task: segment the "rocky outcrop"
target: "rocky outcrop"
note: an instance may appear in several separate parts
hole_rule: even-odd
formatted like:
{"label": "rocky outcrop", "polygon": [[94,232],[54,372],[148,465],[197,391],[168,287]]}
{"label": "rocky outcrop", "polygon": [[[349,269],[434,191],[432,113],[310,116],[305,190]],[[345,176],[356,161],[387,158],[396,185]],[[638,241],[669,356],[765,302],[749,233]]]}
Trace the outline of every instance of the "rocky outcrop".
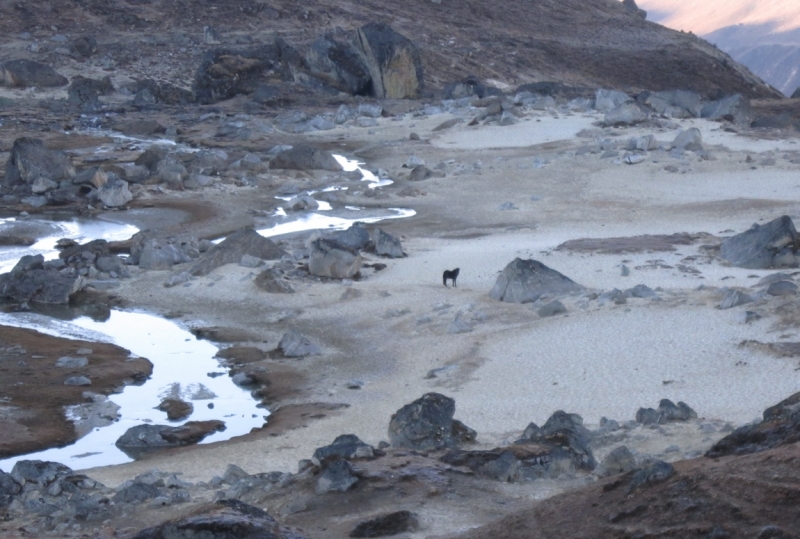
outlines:
{"label": "rocky outcrop", "polygon": [[70,104],[78,107],[86,111],[90,111],[97,110],[100,106],[99,97],[111,94],[115,89],[108,75],[102,79],[95,79],[87,78],[79,75],[73,78],[68,88],[68,96],[67,100]]}
{"label": "rocky outcrop", "polygon": [[675,118],[700,117],[702,108],[702,99],[699,94],[686,90],[669,90],[649,93],[643,98],[644,103],[658,113],[665,116]]}
{"label": "rocky outcrop", "polygon": [[360,272],[362,261],[362,257],[358,251],[346,248],[331,240],[323,238],[318,238],[311,243],[311,254],[309,260],[309,272],[313,275],[337,279],[350,279]]}
{"label": "rocky outcrop", "polygon": [[490,297],[496,300],[513,303],[524,303],[533,302],[544,296],[553,296],[583,291],[583,287],[562,274],[533,259],[524,260],[517,258],[506,266],[506,267],[498,277],[495,285],[490,293]]}
{"label": "rocky outcrop", "polygon": [[706,453],[706,457],[717,457],[729,455],[738,455],[759,452],[800,441],[800,393],[796,393],[786,399],[764,411],[762,421],[758,423],[740,427],[719,441]]}
{"label": "rocky outcrop", "polygon": [[97,191],[97,195],[99,199],[106,207],[113,208],[125,206],[134,198],[129,188],[127,181],[117,178],[103,184]]}
{"label": "rocky outcrop", "polygon": [[324,461],[333,458],[342,458],[348,460],[360,458],[374,458],[374,448],[360,440],[356,435],[350,434],[338,436],[330,445],[316,449],[312,458],[312,462],[318,466]]}
{"label": "rocky outcrop", "polygon": [[797,232],[790,217],[785,215],[763,225],[755,224],[748,230],[723,241],[720,247],[720,256],[735,266],[752,269],[763,269],[775,267],[796,267],[798,263],[796,253],[799,247]]}
{"label": "rocky outcrop", "polygon": [[232,234],[218,244],[210,248],[189,271],[190,274],[197,276],[207,275],[220,266],[232,263],[239,263],[244,255],[249,255],[253,257],[265,260],[275,260],[283,256],[283,252],[274,241],[258,234],[254,229],[243,229]]}
{"label": "rocky outcrop", "polygon": [[138,459],[152,452],[183,446],[196,444],[206,437],[216,432],[225,430],[225,423],[218,420],[192,421],[178,427],[163,425],[142,424],[129,429],[114,443],[118,448],[131,458]]}
{"label": "rocky outcrop", "polygon": [[273,77],[283,80],[293,80],[291,66],[299,64],[300,60],[299,54],[282,39],[277,39],[272,43],[249,49],[233,49],[221,48],[210,51],[204,56],[195,76],[193,91],[198,102],[206,104],[230,98],[242,94],[253,94],[260,84],[268,82]]}
{"label": "rocky outcrop", "polygon": [[313,42],[306,56],[306,60],[311,74],[336,89],[351,95],[370,95],[372,90],[372,80],[369,70],[356,49],[347,41],[337,39],[331,32]]}
{"label": "rocky outcrop", "polygon": [[21,87],[60,87],[68,84],[68,79],[60,75],[51,67],[34,61],[22,59],[8,60],[0,63],[0,86]]}
{"label": "rocky outcrop", "polygon": [[657,409],[649,408],[640,408],[636,414],[636,422],[646,425],[651,424],[663,424],[673,422],[687,421],[698,417],[696,412],[683,401],[679,401],[677,405],[668,399],[662,399]]}
{"label": "rocky outcrop", "polygon": [[345,248],[355,251],[366,249],[370,241],[370,233],[361,224],[356,223],[345,230],[332,233],[326,238]]}
{"label": "rocky outcrop", "polygon": [[453,419],[455,411],[455,403],[453,399],[437,393],[428,393],[415,401],[404,406],[391,417],[388,432],[391,446],[422,450],[441,449],[456,446],[463,442],[475,441],[476,433],[459,421]]}
{"label": "rocky outcrop", "polygon": [[703,151],[702,138],[702,134],[698,128],[690,128],[678,134],[670,146],[673,148],[677,148],[690,151]]}
{"label": "rocky outcrop", "polygon": [[12,188],[19,185],[27,185],[31,186],[38,180],[46,180],[57,183],[63,180],[70,180],[76,175],[75,170],[68,156],[63,152],[56,150],[48,150],[40,139],[30,138],[20,138],[15,140],[6,167],[3,186],[7,188]]}
{"label": "rocky outcrop", "polygon": [[309,170],[324,170],[337,172],[341,172],[342,168],[332,155],[331,153],[310,146],[302,145],[298,145],[278,153],[270,162],[270,169]]}
{"label": "rocky outcrop", "polygon": [[372,95],[377,98],[396,99],[416,98],[421,96],[424,86],[422,64],[419,51],[414,43],[385,24],[372,22],[358,29],[356,44],[372,77]]}
{"label": "rocky outcrop", "polygon": [[188,516],[168,521],[153,527],[145,529],[136,534],[132,539],[187,539],[191,538],[216,539],[304,539],[301,535],[279,525],[277,521],[263,510],[236,500],[219,500],[216,504],[204,507]]}
{"label": "rocky outcrop", "polygon": [[68,304],[71,295],[82,289],[85,283],[84,279],[78,273],[71,268],[66,271],[59,271],[58,263],[45,263],[43,255],[28,255],[21,258],[16,265],[10,272],[0,275],[0,296],[20,302],[29,302],[47,304]]}
{"label": "rocky outcrop", "polygon": [[603,121],[603,125],[608,126],[625,126],[638,124],[647,120],[647,116],[635,102],[626,102],[613,109],[609,110],[605,115]]}

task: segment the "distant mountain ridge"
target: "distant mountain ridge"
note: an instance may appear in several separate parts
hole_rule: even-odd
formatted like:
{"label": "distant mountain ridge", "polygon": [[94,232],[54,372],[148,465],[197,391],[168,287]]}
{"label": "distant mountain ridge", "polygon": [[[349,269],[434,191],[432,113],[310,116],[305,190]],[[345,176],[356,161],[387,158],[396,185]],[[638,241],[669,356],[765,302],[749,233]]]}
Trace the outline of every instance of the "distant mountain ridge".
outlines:
{"label": "distant mountain ridge", "polygon": [[638,5],[649,12],[647,19],[677,30],[691,31],[714,44],[750,69],[755,74],[787,95],[791,95],[800,85],[800,3],[796,0],[708,0],[701,3],[682,0],[639,0]]}

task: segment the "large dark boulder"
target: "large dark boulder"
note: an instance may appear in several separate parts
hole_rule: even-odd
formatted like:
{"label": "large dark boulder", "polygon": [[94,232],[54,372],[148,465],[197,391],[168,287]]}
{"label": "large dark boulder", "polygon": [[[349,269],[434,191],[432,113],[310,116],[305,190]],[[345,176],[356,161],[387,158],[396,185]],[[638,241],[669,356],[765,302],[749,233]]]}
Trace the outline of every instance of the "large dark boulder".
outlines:
{"label": "large dark boulder", "polygon": [[740,94],[736,94],[705,104],[701,110],[701,117],[714,120],[725,120],[741,126],[749,126],[753,119],[753,113],[750,100]]}
{"label": "large dark boulder", "polygon": [[453,399],[437,393],[428,393],[415,401],[404,406],[391,416],[388,433],[392,446],[422,450],[441,449],[449,447],[454,447],[463,442],[474,441],[476,433],[459,421],[453,419],[455,408],[455,403]]}
{"label": "large dark boulder", "polygon": [[370,241],[370,233],[361,224],[358,223],[351,225],[347,230],[337,231],[325,237],[329,240],[345,248],[356,251],[361,250],[366,248]]}
{"label": "large dark boulder", "polygon": [[14,496],[20,493],[22,488],[20,484],[13,478],[13,476],[0,470],[0,510],[4,509],[10,504]]}
{"label": "large dark boulder", "polygon": [[374,232],[374,237],[375,251],[377,255],[392,258],[401,258],[407,256],[402,247],[400,239],[393,236],[379,228],[376,228]]}
{"label": "large dark boulder", "polygon": [[489,294],[491,298],[501,301],[515,303],[522,303],[533,302],[545,295],[552,296],[583,291],[583,287],[562,274],[533,259],[524,260],[517,258],[506,266],[506,267],[498,277],[495,285]]}
{"label": "large dark boulder", "polygon": [[19,302],[29,302],[45,304],[68,304],[71,295],[81,290],[84,285],[84,279],[75,271],[66,270],[62,272],[50,267],[45,267],[43,255],[27,255],[22,257],[16,265],[10,272],[0,275],[0,297],[7,298]]}
{"label": "large dark boulder", "polygon": [[62,464],[54,462],[37,460],[20,460],[14,466],[11,471],[11,477],[18,483],[34,483],[41,487],[46,487],[55,481],[60,477],[68,476],[73,474],[73,470]]}
{"label": "large dark boulder", "polygon": [[420,96],[424,88],[423,71],[419,50],[411,40],[395,31],[386,24],[372,22],[358,29],[356,44],[367,66],[372,78],[372,95],[379,98],[395,99],[416,98]]}
{"label": "large dark boulder", "polygon": [[147,97],[151,97],[155,103],[160,103],[170,105],[177,105],[190,103],[194,102],[195,98],[192,92],[169,83],[165,82],[156,81],[152,79],[145,79],[134,82],[129,88],[135,95],[134,101],[141,103],[145,102]]}
{"label": "large dark boulder", "polygon": [[40,139],[23,137],[15,140],[6,167],[3,186],[7,188],[12,188],[19,185],[31,185],[38,180],[48,180],[56,183],[74,178],[76,174],[75,170],[68,156],[62,151],[47,149]]}
{"label": "large dark boulder", "polygon": [[206,104],[231,98],[239,94],[251,95],[260,85],[269,83],[276,79],[286,81],[293,81],[292,66],[302,65],[303,61],[296,51],[281,39],[277,39],[272,43],[249,49],[232,49],[222,48],[213,50],[206,53],[196,73],[193,87],[195,98],[201,103]]}
{"label": "large dark boulder", "polygon": [[248,255],[265,260],[273,260],[281,258],[283,252],[274,241],[262,236],[252,229],[242,229],[232,234],[220,243],[215,245],[202,255],[199,261],[192,266],[188,273],[197,276],[207,275],[215,269],[223,265],[233,263],[239,263],[244,255]]}
{"label": "large dark boulder", "polygon": [[236,500],[227,499],[200,508],[190,515],[165,522],[153,527],[145,529],[136,534],[132,539],[304,539],[301,535],[279,525],[277,521],[263,510]]}
{"label": "large dark boulder", "polygon": [[358,52],[349,42],[337,40],[334,35],[329,33],[313,42],[306,56],[306,60],[311,74],[331,87],[351,95],[370,95],[372,91],[372,81],[369,70]]}
{"label": "large dark boulder", "polygon": [[720,248],[720,256],[735,266],[752,269],[763,269],[775,267],[795,267],[799,264],[795,254],[799,248],[797,231],[790,217],[785,215],[763,225],[755,224],[748,230],[723,241]]}
{"label": "large dark boulder", "polygon": [[800,441],[800,393],[796,393],[786,399],[764,411],[762,421],[758,423],[740,427],[719,441],[706,453],[706,457],[718,457],[728,455],[738,455],[759,452]]}
{"label": "large dark boulder", "polygon": [[225,430],[225,422],[217,420],[193,421],[177,427],[162,425],[142,424],[129,429],[114,443],[118,448],[131,458],[138,459],[152,452],[189,445],[196,444],[206,437],[216,432]]}
{"label": "large dark boulder", "polygon": [[331,153],[310,146],[302,145],[298,145],[278,153],[270,162],[270,169],[309,170],[324,170],[338,172],[343,170]]}
{"label": "large dark boulder", "polygon": [[69,82],[67,78],[60,75],[51,67],[34,61],[20,59],[15,60],[10,60],[0,63],[0,86],[21,87],[58,87],[65,86]]}

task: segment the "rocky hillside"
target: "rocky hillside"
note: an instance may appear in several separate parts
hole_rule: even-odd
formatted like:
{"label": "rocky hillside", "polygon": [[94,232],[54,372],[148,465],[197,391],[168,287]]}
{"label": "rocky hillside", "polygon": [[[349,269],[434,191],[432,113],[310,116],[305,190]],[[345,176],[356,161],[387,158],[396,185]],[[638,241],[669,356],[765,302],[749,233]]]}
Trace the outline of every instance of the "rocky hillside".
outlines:
{"label": "rocky hillside", "polygon": [[188,89],[203,55],[211,48],[204,38],[204,27],[212,24],[219,34],[219,45],[240,47],[267,42],[281,37],[303,54],[317,37],[338,27],[349,32],[371,21],[384,22],[414,41],[420,50],[428,92],[436,92],[448,83],[473,75],[503,89],[534,81],[553,81],[592,88],[612,87],[629,91],[687,88],[709,97],[740,92],[751,97],[779,97],[778,93],[709,44],[689,34],[683,34],[646,21],[615,0],[512,0],[495,5],[475,0],[411,0],[399,3],[370,0],[355,2],[343,0],[234,0],[213,3],[194,0],[82,0],[71,2],[44,0],[33,5],[15,0],[1,0],[0,32],[9,37],[0,47],[0,57],[9,58],[25,57],[58,66],[76,62],[58,42],[86,35],[97,40],[97,54],[105,58],[106,71],[127,70],[132,77],[158,77]]}
{"label": "rocky hillside", "polygon": [[700,3],[690,3],[677,0],[640,0],[639,5],[648,11],[648,19],[677,30],[693,31],[732,56],[737,61],[745,65],[754,73],[787,95],[791,95],[800,85],[800,4],[789,0],[773,0],[769,2],[761,2],[757,0],[720,0]]}

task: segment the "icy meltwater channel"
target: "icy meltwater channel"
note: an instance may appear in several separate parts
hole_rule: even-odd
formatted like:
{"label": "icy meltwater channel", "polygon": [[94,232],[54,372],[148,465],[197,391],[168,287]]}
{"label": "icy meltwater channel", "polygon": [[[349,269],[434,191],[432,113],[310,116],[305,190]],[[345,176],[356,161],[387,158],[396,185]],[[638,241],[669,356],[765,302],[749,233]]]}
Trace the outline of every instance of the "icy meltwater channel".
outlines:
{"label": "icy meltwater channel", "polygon": [[59,462],[76,469],[125,463],[132,460],[113,445],[129,428],[145,423],[177,426],[186,422],[168,422],[165,412],[154,409],[165,397],[177,397],[193,404],[195,410],[186,421],[223,420],[227,430],[207,436],[201,443],[222,441],[250,432],[251,428],[264,426],[268,412],[259,407],[249,392],[235,385],[214,357],[219,349],[209,342],[198,339],[169,320],[139,312],[112,311],[109,321],[97,322],[85,317],[66,322],[30,313],[0,314],[0,324],[35,329],[44,333],[62,337],[111,342],[129,350],[134,354],[149,359],[153,364],[153,376],[140,386],[126,386],[122,393],[111,395],[109,399],[120,406],[120,419],[108,426],[95,429],[72,445],[0,460],[0,469],[8,472],[18,460],[30,459]]}
{"label": "icy meltwater channel", "polygon": [[[389,208],[385,210],[369,210],[359,207],[347,206],[336,215],[331,215],[332,207],[328,202],[318,200],[319,207],[315,211],[311,211],[292,221],[282,208],[276,212],[275,217],[288,219],[287,221],[276,224],[270,227],[257,230],[262,236],[269,237],[312,230],[344,230],[358,222],[370,224],[386,220],[410,217],[416,214],[415,210],[400,208]],[[369,170],[362,168],[363,163],[356,160],[352,160],[340,155],[334,154],[333,156],[346,172],[359,170],[362,175],[362,181],[366,183],[369,189],[391,185],[393,180],[385,178],[379,178]],[[321,191],[308,191],[308,195],[312,196],[318,192],[326,192],[335,191],[343,188],[332,187]],[[294,197],[277,197],[288,202]]]}
{"label": "icy meltwater channel", "polygon": [[13,268],[22,256],[42,254],[46,260],[57,258],[59,252],[56,248],[56,242],[60,239],[67,238],[82,243],[98,239],[103,239],[109,241],[123,241],[128,239],[140,230],[134,226],[127,224],[96,219],[42,220],[29,218],[23,219],[13,217],[0,219],[0,230],[10,228],[20,224],[38,225],[43,228],[50,229],[50,233],[40,239],[30,246],[13,246],[0,248],[0,273],[8,272]]}

